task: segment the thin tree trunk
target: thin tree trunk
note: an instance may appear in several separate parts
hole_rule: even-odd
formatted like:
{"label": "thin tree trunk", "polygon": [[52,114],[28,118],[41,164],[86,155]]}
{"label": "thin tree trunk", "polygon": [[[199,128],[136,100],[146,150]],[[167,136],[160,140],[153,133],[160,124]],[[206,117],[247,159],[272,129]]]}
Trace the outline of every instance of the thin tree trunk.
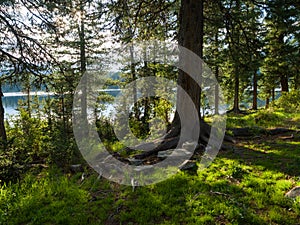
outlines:
{"label": "thin tree trunk", "polygon": [[[219,86],[217,83],[215,86],[215,115],[219,115]],[[217,47],[216,49],[215,60],[217,60],[218,52],[219,43],[218,38],[218,30],[215,36],[215,42]],[[216,65],[215,70],[215,75],[217,82],[219,78],[219,67],[220,66]]]}
{"label": "thin tree trunk", "polygon": [[31,117],[31,106],[30,91],[30,87],[28,83],[26,90],[27,94],[27,112],[29,117]]}
{"label": "thin tree trunk", "polygon": [[[239,76],[240,70],[240,64],[241,66],[240,60],[238,57],[234,56],[234,65],[235,71],[234,69],[235,75],[234,73],[235,81],[234,79],[235,84],[234,89],[234,102],[233,111],[234,113],[238,113],[240,112],[239,105],[239,100],[240,102],[239,96],[240,74]],[[236,35],[237,35],[236,46],[239,46],[240,42],[240,35],[239,30],[235,31],[237,32]],[[240,9],[240,1],[238,0],[236,2],[236,8],[239,9]],[[237,51],[239,50],[235,48],[235,51],[233,51],[237,54],[239,54]],[[237,27],[234,28],[236,29],[232,28],[233,30],[237,29]]]}
{"label": "thin tree trunk", "polygon": [[281,90],[283,92],[289,92],[288,77],[287,75],[282,75],[280,76]]}
{"label": "thin tree trunk", "polygon": [[[219,115],[219,86],[217,83],[215,86],[215,115]],[[219,66],[216,66],[215,71],[215,76],[218,81],[219,73]]]}
{"label": "thin tree trunk", "polygon": [[49,94],[49,92],[46,100],[47,105],[46,103],[46,113],[48,114],[47,118],[48,116],[48,126],[50,129],[51,131],[52,129],[52,121],[51,106],[51,98]]}
{"label": "thin tree trunk", "polygon": [[62,89],[61,92],[61,98],[62,110],[63,124],[64,132],[66,133],[67,131],[66,126],[67,128],[66,123],[65,106],[65,99],[64,94]]}
{"label": "thin tree trunk", "polygon": [[258,90],[258,86],[257,81],[258,83],[257,77],[257,73],[255,70],[253,78],[253,104],[252,108],[253,110],[257,110],[258,109],[257,102]]}
{"label": "thin tree trunk", "polygon": [[276,101],[275,100],[275,87],[273,87],[272,90],[272,102]]}
{"label": "thin tree trunk", "polygon": [[[143,104],[144,109],[143,124],[147,124],[145,123],[149,122],[150,114],[150,106],[149,108],[151,101],[153,101],[155,104],[155,100],[151,100],[152,99],[147,98],[143,100],[144,106]],[[148,73],[148,69],[147,54],[146,50],[144,50],[144,73]],[[144,74],[144,76],[149,76],[146,74]],[[154,75],[155,77],[155,74]]]}
{"label": "thin tree trunk", "polygon": [[[81,16],[80,21],[78,28],[79,37],[80,45],[80,69],[81,75],[85,75],[84,74],[86,71],[86,48],[85,35],[84,16],[84,10],[83,6],[84,6],[82,1],[80,1],[80,12]],[[81,106],[82,119],[85,121],[87,120],[87,79],[83,79],[85,80],[82,80],[83,84],[82,87]]]}
{"label": "thin tree trunk", "polygon": [[238,113],[240,112],[239,107],[239,73],[237,69],[235,71],[235,78],[234,93],[234,102],[233,111],[234,113]]}
{"label": "thin tree trunk", "polygon": [[7,140],[7,136],[5,126],[4,114],[5,112],[3,105],[2,98],[4,96],[2,90],[2,85],[0,82],[0,137],[3,142],[6,142]]}
{"label": "thin tree trunk", "polygon": [[297,89],[300,88],[300,70],[298,70],[296,71],[295,80],[295,85],[294,83],[295,90],[299,90]]}
{"label": "thin tree trunk", "polygon": [[[135,66],[134,53],[134,47],[132,43],[130,46],[130,56],[131,64],[130,69],[131,67],[132,80],[133,82],[137,79]],[[134,111],[134,116],[138,121],[139,117],[139,109],[137,101],[137,88],[135,83],[133,83],[133,89],[134,105],[135,105],[133,109]]]}
{"label": "thin tree trunk", "polygon": [[265,108],[268,109],[269,108],[270,98],[268,96],[266,99],[266,103]]}

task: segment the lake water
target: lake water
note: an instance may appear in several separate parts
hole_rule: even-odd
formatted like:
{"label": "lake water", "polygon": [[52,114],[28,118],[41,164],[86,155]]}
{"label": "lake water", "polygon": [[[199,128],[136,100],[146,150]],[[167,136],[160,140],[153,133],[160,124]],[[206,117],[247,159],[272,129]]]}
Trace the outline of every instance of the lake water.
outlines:
{"label": "lake water", "polygon": [[[27,97],[28,96],[24,93],[20,92],[12,92],[8,93],[4,93],[4,97],[2,99],[5,112],[5,118],[7,118],[10,116],[18,115],[18,103],[21,101],[26,101]],[[43,100],[50,97],[53,98],[55,97],[53,93],[41,92],[42,91],[38,92],[32,92],[31,94],[32,98],[34,96],[38,96],[38,100],[39,102],[43,102]],[[112,95],[112,96],[116,96],[120,93],[120,89],[109,89],[105,90],[102,91],[104,91]],[[106,110],[102,113],[107,116],[110,112],[114,111],[114,106],[108,104]],[[264,101],[263,101],[259,99],[257,104],[261,107],[264,106]],[[246,107],[247,108],[250,106]]]}
{"label": "lake water", "polygon": [[[12,92],[10,93],[4,93],[4,97],[2,99],[3,105],[5,112],[5,118],[8,118],[9,116],[13,116],[18,114],[19,113],[18,108],[18,104],[21,102],[26,102],[27,100],[27,94],[19,92]],[[35,93],[31,93],[31,97],[34,98],[34,96],[38,96],[38,102],[42,102],[44,98],[45,99],[50,97],[54,97],[52,93],[41,92],[37,92]]]}
{"label": "lake water", "polygon": [[[19,111],[18,110],[18,104],[22,101],[26,102],[27,100],[27,95],[26,93],[18,92],[12,92],[8,93],[4,93],[4,97],[2,98],[4,110],[5,110],[5,118],[9,118],[9,116],[11,116],[18,115]],[[50,93],[44,92],[40,91],[42,92],[33,92],[30,94],[34,99],[34,96],[38,96],[38,102],[42,103],[43,101],[44,100],[50,97],[51,98],[55,98],[55,97],[54,93]],[[117,96],[117,94],[121,92],[120,91],[119,89],[109,89],[105,90],[102,90],[112,95],[113,96]],[[109,106],[107,110],[109,113],[112,109],[112,106]]]}

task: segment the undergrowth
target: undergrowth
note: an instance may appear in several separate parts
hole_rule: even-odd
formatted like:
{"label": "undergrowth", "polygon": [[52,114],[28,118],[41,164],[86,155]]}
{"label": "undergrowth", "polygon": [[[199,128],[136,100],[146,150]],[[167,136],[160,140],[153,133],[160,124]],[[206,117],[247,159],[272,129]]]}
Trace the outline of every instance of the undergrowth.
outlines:
{"label": "undergrowth", "polygon": [[[220,153],[210,166],[204,170],[199,170],[193,173],[180,171],[173,177],[157,184],[143,187],[138,187],[133,191],[132,187],[124,186],[108,181],[88,168],[82,173],[62,173],[60,169],[46,168],[37,174],[28,173],[25,177],[17,182],[4,183],[0,187],[0,224],[26,224],[30,225],[39,224],[87,224],[91,225],[95,224],[162,224],[166,225],[181,224],[287,224],[295,225],[300,223],[300,198],[290,199],[283,195],[294,186],[300,185],[299,165],[300,161],[300,138],[297,134],[293,140],[285,140],[277,139],[267,136],[262,139],[242,139],[232,149]],[[261,111],[243,116],[228,116],[229,126],[250,126],[257,122],[261,126],[272,127],[277,126],[296,127],[300,119],[300,115],[271,111]],[[255,122],[257,118],[261,120]]]}
{"label": "undergrowth", "polygon": [[300,122],[300,112],[297,112],[289,113],[271,108],[272,109],[264,110],[264,109],[256,111],[250,111],[245,115],[241,114],[235,115],[237,114],[230,114],[227,118],[227,127],[230,128],[257,127],[265,129],[269,128],[284,127],[294,129],[300,128],[299,126]]}

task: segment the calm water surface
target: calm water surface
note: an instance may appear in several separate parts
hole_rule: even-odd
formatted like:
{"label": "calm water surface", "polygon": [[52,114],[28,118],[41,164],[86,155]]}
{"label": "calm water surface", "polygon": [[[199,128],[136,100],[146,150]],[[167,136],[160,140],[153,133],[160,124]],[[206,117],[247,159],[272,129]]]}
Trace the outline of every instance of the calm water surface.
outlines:
{"label": "calm water surface", "polygon": [[[5,118],[9,118],[9,116],[13,116],[18,115],[19,111],[18,110],[18,104],[23,101],[24,102],[28,101],[27,100],[27,96],[25,93],[19,92],[12,92],[8,93],[4,93],[4,97],[2,98],[4,110],[5,110]],[[30,94],[33,100],[34,96],[38,96],[38,102],[41,103],[48,98],[55,98],[55,96],[53,93],[39,92],[35,92]],[[113,96],[116,96],[120,91],[116,89],[116,90],[109,89],[105,91]],[[113,106],[109,105],[108,106],[106,112],[108,115],[111,110],[113,110]]]}

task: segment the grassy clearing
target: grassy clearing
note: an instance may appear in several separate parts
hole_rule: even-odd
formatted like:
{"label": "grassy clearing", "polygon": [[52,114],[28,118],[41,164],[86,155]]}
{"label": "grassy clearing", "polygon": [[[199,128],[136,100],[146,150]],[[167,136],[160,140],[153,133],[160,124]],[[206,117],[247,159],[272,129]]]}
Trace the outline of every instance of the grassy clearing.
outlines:
{"label": "grassy clearing", "polygon": [[[0,224],[110,224],[162,224],[166,225],[175,224],[285,224],[295,225],[300,223],[300,198],[293,200],[284,197],[285,192],[295,186],[300,184],[300,137],[298,133],[293,140],[283,140],[278,136],[262,136],[256,139],[240,139],[231,151],[220,152],[217,158],[210,167],[202,171],[190,172],[181,172],[166,181],[151,186],[139,187],[133,192],[131,187],[117,185],[108,181],[103,178],[97,179],[97,174],[87,169],[85,179],[81,181],[81,174],[63,174],[54,169],[44,171],[37,176],[27,175],[23,180],[16,184],[8,184],[0,187]],[[283,121],[277,122],[281,127],[298,127],[300,116],[295,114],[283,114],[275,112],[275,116],[282,116]],[[258,115],[250,114],[245,116],[229,117],[229,122],[233,124],[232,120],[240,126],[244,123],[251,124]],[[275,126],[274,122],[266,121],[260,121],[268,127]],[[258,112],[259,115],[264,114],[263,112]]]}

